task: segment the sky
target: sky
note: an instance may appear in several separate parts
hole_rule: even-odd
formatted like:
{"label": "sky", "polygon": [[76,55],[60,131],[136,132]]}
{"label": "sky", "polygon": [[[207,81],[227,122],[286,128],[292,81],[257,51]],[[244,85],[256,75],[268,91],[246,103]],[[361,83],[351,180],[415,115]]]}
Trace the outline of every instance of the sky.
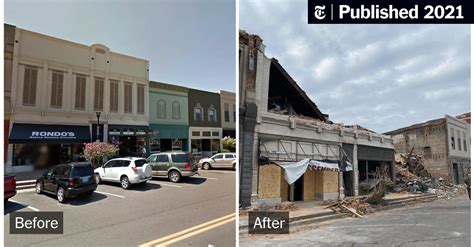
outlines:
{"label": "sky", "polygon": [[29,30],[87,45],[99,43],[109,47],[111,51],[149,60],[149,76],[150,80],[170,83],[203,90],[216,92],[220,90],[235,91],[235,46],[236,42],[235,11],[235,2],[231,0],[203,0],[197,1],[185,0],[64,0],[5,0],[5,23]]}
{"label": "sky", "polygon": [[440,118],[447,114],[453,116],[470,111],[470,25],[307,25],[307,0],[289,1],[256,1],[240,0],[239,28],[251,33],[260,35],[266,47],[265,52],[268,57],[275,57],[285,69],[316,104],[323,113],[328,113],[331,121],[346,124],[357,124],[380,133],[432,119]]}

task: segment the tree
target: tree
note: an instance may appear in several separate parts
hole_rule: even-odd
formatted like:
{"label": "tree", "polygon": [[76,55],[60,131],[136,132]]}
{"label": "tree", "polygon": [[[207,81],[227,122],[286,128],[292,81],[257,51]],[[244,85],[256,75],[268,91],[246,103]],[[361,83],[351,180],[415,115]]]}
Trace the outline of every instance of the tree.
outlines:
{"label": "tree", "polygon": [[223,138],[222,141],[224,152],[235,152],[236,148],[236,140],[234,138],[227,136]]}
{"label": "tree", "polygon": [[93,167],[96,168],[100,166],[101,160],[105,157],[110,158],[114,156],[114,155],[118,150],[118,146],[110,143],[96,141],[96,142],[89,143],[85,143],[84,152],[84,157],[91,162]]}

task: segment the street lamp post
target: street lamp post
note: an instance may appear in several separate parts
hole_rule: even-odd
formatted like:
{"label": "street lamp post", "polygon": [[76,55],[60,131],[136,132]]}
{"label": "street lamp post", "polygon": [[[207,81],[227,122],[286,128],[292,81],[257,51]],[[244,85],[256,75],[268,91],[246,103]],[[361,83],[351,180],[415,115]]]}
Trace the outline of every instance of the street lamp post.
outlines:
{"label": "street lamp post", "polygon": [[100,121],[99,123],[101,112],[97,111],[99,112],[96,112],[97,122],[96,136],[96,140],[99,141],[100,141],[99,138],[99,125]]}

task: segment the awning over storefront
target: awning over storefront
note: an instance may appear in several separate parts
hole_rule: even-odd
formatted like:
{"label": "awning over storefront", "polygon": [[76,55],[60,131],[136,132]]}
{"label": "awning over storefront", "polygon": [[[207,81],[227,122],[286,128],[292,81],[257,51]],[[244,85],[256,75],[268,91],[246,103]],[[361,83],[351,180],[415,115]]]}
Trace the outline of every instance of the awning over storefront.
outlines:
{"label": "awning over storefront", "polygon": [[170,125],[154,124],[150,124],[150,129],[154,131],[153,132],[152,138],[161,139],[188,139],[189,127],[190,126],[182,125]]}
{"label": "awning over storefront", "polygon": [[10,134],[9,139],[9,143],[56,143],[60,144],[75,143],[81,143],[90,142],[91,138],[89,126],[54,125],[25,124],[14,124]]}
{"label": "awning over storefront", "polygon": [[339,167],[338,163],[330,163],[314,160],[309,159],[305,159],[298,162],[281,162],[275,163],[285,170],[285,180],[291,185],[297,180],[305,173],[307,169],[311,170],[334,171],[339,172]]}

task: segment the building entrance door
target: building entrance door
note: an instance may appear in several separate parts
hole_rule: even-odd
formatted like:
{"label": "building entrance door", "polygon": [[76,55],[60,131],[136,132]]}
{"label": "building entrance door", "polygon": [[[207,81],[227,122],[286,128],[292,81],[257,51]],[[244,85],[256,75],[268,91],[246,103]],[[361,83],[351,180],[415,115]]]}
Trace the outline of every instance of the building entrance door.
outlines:
{"label": "building entrance door", "polygon": [[453,183],[455,184],[459,184],[459,177],[458,164],[456,163],[451,164],[453,165]]}

